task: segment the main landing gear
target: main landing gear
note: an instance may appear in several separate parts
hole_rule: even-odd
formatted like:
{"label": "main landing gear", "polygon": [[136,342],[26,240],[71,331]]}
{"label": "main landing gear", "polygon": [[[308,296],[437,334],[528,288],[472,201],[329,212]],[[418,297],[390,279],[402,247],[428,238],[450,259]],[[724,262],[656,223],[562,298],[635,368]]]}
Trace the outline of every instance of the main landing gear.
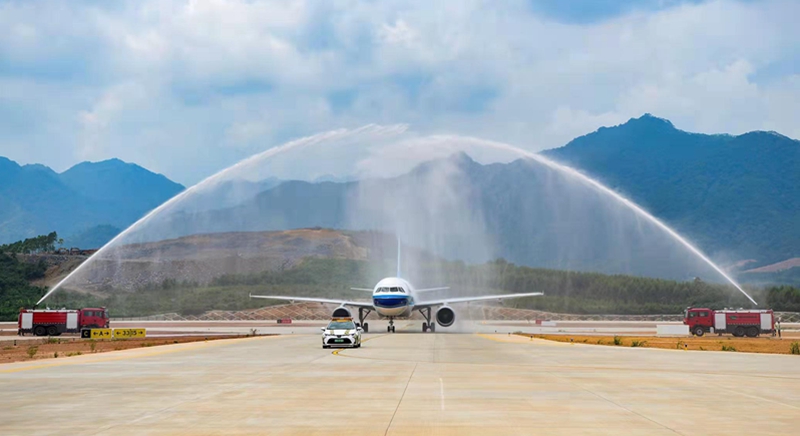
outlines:
{"label": "main landing gear", "polygon": [[425,332],[429,331],[433,333],[435,330],[435,323],[431,322],[431,308],[427,308],[425,309],[420,309],[420,312],[426,320],[422,326],[422,331]]}
{"label": "main landing gear", "polygon": [[[359,322],[362,328],[364,333],[368,333],[369,331],[369,327],[368,323],[365,322],[366,317],[371,313],[371,310],[366,308],[359,308]],[[365,311],[366,309],[366,314],[364,313]]]}
{"label": "main landing gear", "polygon": [[389,325],[387,328],[387,332],[392,333],[396,332],[395,331],[395,328],[393,318],[389,318]]}

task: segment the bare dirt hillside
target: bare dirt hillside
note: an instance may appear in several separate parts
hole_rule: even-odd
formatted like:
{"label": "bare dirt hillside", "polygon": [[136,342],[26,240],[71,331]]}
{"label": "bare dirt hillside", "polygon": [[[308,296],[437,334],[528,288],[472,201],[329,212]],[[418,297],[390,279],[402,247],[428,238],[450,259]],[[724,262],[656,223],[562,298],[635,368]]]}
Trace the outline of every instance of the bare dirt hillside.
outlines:
{"label": "bare dirt hillside", "polygon": [[72,255],[36,254],[34,255],[18,255],[19,259],[24,262],[35,263],[42,261],[47,265],[47,269],[43,278],[31,282],[33,286],[52,287],[73,271],[86,260],[89,256]]}
{"label": "bare dirt hillside", "polygon": [[67,284],[67,288],[82,291],[99,291],[108,286],[124,289],[133,289],[152,283],[162,284],[165,280],[185,281],[204,284],[225,274],[247,274],[293,268],[305,258],[316,257],[365,260],[370,250],[365,246],[362,235],[357,236],[329,229],[300,229],[284,231],[221,233],[188,236],[164,241],[126,245],[104,252]]}
{"label": "bare dirt hillside", "polygon": [[800,258],[792,258],[784,261],[761,267],[744,271],[744,273],[770,273],[777,272],[790,269],[796,267],[800,267]]}

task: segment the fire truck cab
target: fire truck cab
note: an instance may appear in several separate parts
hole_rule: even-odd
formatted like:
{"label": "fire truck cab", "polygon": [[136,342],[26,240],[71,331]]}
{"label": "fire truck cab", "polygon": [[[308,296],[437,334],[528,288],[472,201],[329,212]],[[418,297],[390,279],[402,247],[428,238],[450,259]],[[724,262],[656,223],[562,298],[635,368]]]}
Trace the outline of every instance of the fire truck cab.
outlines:
{"label": "fire truck cab", "polygon": [[693,335],[702,336],[706,333],[715,333],[719,334],[728,333],[738,337],[756,337],[762,334],[771,334],[775,332],[774,321],[774,315],[772,310],[756,310],[734,309],[714,310],[706,308],[688,308],[684,313],[684,324],[689,326],[690,331]]}

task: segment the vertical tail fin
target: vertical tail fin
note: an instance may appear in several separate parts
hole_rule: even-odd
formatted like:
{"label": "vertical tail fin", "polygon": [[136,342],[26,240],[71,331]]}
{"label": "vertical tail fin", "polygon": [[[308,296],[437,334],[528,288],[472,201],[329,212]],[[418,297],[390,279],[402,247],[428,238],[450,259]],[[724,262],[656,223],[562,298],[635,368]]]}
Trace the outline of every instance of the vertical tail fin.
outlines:
{"label": "vertical tail fin", "polygon": [[401,243],[399,235],[398,234],[397,243],[398,244],[397,251],[397,266],[396,277],[401,277]]}

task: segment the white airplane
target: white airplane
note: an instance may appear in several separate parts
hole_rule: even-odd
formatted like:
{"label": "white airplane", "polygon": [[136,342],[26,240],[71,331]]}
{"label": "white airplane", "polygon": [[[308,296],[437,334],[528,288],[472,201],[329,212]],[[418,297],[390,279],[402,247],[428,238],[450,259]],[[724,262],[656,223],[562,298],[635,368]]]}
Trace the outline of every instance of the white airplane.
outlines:
{"label": "white airplane", "polygon": [[[360,324],[365,332],[368,332],[368,323],[364,323],[366,318],[373,310],[379,315],[389,319],[388,332],[395,332],[394,317],[406,317],[416,310],[420,312],[426,321],[422,326],[423,333],[429,331],[434,332],[436,323],[443,327],[450,327],[455,322],[455,313],[449,304],[478,301],[499,300],[524,297],[540,296],[544,293],[538,292],[437,299],[427,300],[419,298],[420,294],[433,291],[446,290],[450,287],[416,289],[407,280],[400,278],[400,242],[398,242],[397,276],[382,279],[372,289],[364,288],[350,288],[354,290],[372,292],[372,302],[363,302],[323,298],[280,296],[250,295],[250,298],[272,299],[276,300],[327,303],[340,305],[333,312],[332,317],[353,317],[348,307],[358,308]],[[435,324],[431,318],[431,310],[438,306],[435,316]]]}

